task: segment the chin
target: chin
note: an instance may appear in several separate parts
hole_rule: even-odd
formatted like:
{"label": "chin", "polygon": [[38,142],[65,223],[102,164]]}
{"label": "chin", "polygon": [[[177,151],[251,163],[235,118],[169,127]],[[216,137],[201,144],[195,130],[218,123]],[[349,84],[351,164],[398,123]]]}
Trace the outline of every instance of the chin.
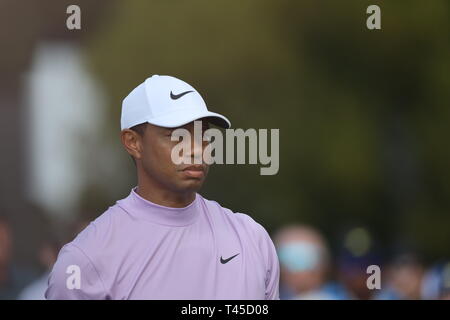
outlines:
{"label": "chin", "polygon": [[199,190],[202,186],[204,181],[203,180],[195,179],[188,179],[190,180],[183,181],[181,184],[180,189],[181,189],[187,192],[195,192]]}

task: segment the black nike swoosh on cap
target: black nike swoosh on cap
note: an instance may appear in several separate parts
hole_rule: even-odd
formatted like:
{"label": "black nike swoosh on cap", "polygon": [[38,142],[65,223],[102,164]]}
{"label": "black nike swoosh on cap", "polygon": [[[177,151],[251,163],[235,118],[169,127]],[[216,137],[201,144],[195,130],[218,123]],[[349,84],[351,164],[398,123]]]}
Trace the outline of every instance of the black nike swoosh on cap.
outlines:
{"label": "black nike swoosh on cap", "polygon": [[237,254],[232,256],[226,259],[223,259],[221,255],[220,260],[220,261],[223,265],[224,264],[228,262],[238,255],[239,255],[239,253]]}
{"label": "black nike swoosh on cap", "polygon": [[190,91],[186,91],[179,94],[173,94],[171,90],[170,95],[171,99],[175,100],[180,98],[186,94],[191,93],[189,92],[193,92],[191,89]]}

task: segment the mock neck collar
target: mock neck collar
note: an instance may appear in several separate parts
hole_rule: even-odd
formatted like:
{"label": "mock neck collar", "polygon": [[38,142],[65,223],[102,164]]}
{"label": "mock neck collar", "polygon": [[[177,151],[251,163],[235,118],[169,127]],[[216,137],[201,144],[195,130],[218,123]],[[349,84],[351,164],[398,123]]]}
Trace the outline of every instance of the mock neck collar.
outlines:
{"label": "mock neck collar", "polygon": [[189,204],[188,206],[180,208],[168,207],[157,204],[143,198],[136,192],[137,187],[134,187],[127,198],[118,201],[117,203],[132,216],[150,221],[158,224],[172,226],[185,226],[195,222],[199,214],[200,205],[199,205],[200,195],[196,193],[194,201]]}

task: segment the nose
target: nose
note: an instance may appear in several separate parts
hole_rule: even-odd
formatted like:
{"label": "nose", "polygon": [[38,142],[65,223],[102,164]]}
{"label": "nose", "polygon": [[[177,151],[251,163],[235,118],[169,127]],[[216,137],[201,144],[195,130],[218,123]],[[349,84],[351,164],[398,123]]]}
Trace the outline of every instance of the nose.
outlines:
{"label": "nose", "polygon": [[201,164],[203,161],[203,151],[207,144],[207,141],[203,141],[201,133],[200,135],[196,135],[194,134],[192,139],[191,142],[191,155],[190,153],[191,158],[195,164]]}

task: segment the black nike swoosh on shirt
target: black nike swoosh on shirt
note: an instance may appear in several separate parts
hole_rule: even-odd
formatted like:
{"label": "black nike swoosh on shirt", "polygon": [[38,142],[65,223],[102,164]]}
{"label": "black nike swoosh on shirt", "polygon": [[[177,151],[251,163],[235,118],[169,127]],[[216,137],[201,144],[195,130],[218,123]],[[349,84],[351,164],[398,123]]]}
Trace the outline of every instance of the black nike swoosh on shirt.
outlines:
{"label": "black nike swoosh on shirt", "polygon": [[186,94],[191,93],[189,92],[193,92],[191,89],[190,91],[186,91],[179,94],[173,94],[171,90],[170,95],[171,99],[175,100],[180,98]]}
{"label": "black nike swoosh on shirt", "polygon": [[220,260],[220,262],[223,264],[225,264],[231,260],[238,255],[239,255],[239,253],[237,254],[232,256],[226,259],[223,259],[221,255]]}

